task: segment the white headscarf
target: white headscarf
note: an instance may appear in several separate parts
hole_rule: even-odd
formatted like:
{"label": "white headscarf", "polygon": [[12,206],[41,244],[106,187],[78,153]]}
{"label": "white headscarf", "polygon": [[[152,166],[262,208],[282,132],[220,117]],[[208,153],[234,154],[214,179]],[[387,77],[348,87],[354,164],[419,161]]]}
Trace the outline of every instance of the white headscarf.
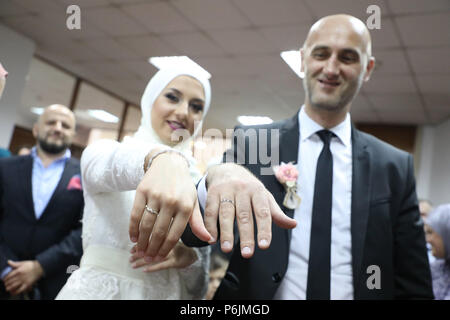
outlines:
{"label": "white headscarf", "polygon": [[141,109],[142,113],[141,124],[137,132],[135,133],[134,138],[146,143],[166,145],[160,138],[154,130],[151,123],[151,111],[154,103],[165,87],[174,79],[179,76],[189,76],[199,81],[202,85],[205,97],[205,100],[201,122],[191,137],[172,147],[190,155],[190,143],[200,131],[203,120],[206,115],[210,105],[211,97],[211,92],[209,80],[204,77],[198,70],[191,68],[175,67],[177,68],[167,68],[159,70],[151,79],[147,85],[141,100]]}
{"label": "white headscarf", "polygon": [[[198,169],[195,159],[193,158],[190,143],[200,131],[203,120],[206,115],[210,105],[211,97],[211,92],[209,80],[196,70],[189,68],[178,67],[176,68],[167,68],[159,70],[151,79],[147,85],[141,100],[141,106],[142,116],[140,126],[133,137],[126,137],[123,142],[128,144],[130,143],[138,146],[144,149],[150,150],[156,147],[165,148],[172,148],[181,152],[186,156],[190,163],[190,173],[195,183],[201,178],[201,174]],[[202,84],[205,96],[205,100],[202,117],[202,120],[191,137],[172,147],[164,143],[152,127],[151,120],[151,111],[155,101],[167,85],[175,78],[184,75],[189,76],[197,80]]]}

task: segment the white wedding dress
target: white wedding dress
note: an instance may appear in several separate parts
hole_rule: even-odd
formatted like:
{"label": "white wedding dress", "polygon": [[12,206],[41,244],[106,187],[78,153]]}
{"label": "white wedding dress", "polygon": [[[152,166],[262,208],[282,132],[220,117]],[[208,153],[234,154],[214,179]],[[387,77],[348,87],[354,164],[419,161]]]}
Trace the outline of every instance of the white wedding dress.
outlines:
{"label": "white wedding dress", "polygon": [[[150,151],[148,147],[137,143],[121,143],[111,140],[102,140],[92,144],[84,151],[81,162],[83,188],[85,203],[82,237],[83,247],[83,256],[79,268],[71,274],[67,282],[55,299],[94,299],[98,300],[111,299],[203,299],[208,285],[209,247],[195,249],[198,258],[196,262],[183,269],[169,269],[146,274],[140,269],[133,269],[129,261],[131,248],[134,244],[129,239],[128,231],[130,215],[136,188],[143,176],[143,162],[146,155]],[[190,165],[191,175],[196,183],[199,175],[194,165]]]}

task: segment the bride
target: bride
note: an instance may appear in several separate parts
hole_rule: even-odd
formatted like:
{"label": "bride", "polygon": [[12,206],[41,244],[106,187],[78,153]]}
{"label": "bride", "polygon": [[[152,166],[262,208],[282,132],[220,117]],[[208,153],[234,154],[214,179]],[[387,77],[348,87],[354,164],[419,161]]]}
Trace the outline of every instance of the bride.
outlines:
{"label": "bride", "polygon": [[[136,134],[120,143],[112,140],[100,140],[88,146],[83,153],[81,160],[82,179],[85,203],[82,237],[84,253],[79,268],[73,272],[55,299],[204,299],[208,285],[209,247],[189,249],[178,240],[187,225],[178,222],[179,215],[196,213],[198,206],[195,185],[201,177],[190,151],[192,140],[199,131],[210,104],[210,82],[193,70],[173,69],[159,70],[148,84],[141,100],[142,117],[140,126]],[[143,221],[167,230],[167,234],[145,235],[141,234],[131,242],[128,235],[128,224],[132,210],[139,210],[144,217]],[[148,242],[147,252],[135,252],[133,242]],[[208,232],[204,229],[199,231],[207,239]],[[176,137],[186,137],[180,143]]]}

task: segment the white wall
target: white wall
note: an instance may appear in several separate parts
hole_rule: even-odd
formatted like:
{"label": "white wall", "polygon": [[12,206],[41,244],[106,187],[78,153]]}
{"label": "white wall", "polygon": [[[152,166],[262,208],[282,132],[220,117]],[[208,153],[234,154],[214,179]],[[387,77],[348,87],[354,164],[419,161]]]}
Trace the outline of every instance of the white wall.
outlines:
{"label": "white wall", "polygon": [[14,125],[18,125],[30,128],[34,121],[25,117],[18,112],[21,106],[22,100],[22,95],[30,65],[35,49],[35,44],[30,40],[10,29],[0,24],[0,61],[9,73],[3,95],[0,101],[0,147],[8,148],[13,131]]}
{"label": "white wall", "polygon": [[427,125],[419,127],[418,133],[416,139],[416,151],[414,155],[414,161],[416,177],[417,188],[416,189],[418,197],[428,199],[430,191],[430,181],[432,170],[433,161],[434,145],[434,134],[435,128]]}
{"label": "white wall", "polygon": [[450,203],[450,120],[447,120],[446,122],[436,127],[435,131],[433,159],[432,172],[430,182],[430,198],[436,205],[446,203]]}
{"label": "white wall", "polygon": [[419,198],[425,198],[431,200],[434,206],[446,203],[450,203],[450,118],[446,121],[436,126],[425,126],[421,128],[417,154],[419,155],[417,175],[417,193]]}

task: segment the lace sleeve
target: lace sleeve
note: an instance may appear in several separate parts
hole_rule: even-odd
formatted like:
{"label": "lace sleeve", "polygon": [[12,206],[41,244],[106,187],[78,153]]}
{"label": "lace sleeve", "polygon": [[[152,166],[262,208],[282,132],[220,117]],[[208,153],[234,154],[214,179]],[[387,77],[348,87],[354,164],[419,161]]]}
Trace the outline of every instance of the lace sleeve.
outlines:
{"label": "lace sleeve", "polygon": [[209,280],[210,251],[210,246],[199,248],[193,248],[197,255],[198,259],[191,265],[185,268],[180,269],[180,273],[182,280],[186,287],[187,292],[191,295],[193,300],[199,300],[204,299],[208,288]]}
{"label": "lace sleeve", "polygon": [[145,157],[151,149],[145,149],[129,144],[125,144],[112,140],[99,140],[88,146],[84,151],[81,158],[81,167],[83,183],[83,187],[91,193],[111,192],[135,190],[145,174],[143,169]]}

